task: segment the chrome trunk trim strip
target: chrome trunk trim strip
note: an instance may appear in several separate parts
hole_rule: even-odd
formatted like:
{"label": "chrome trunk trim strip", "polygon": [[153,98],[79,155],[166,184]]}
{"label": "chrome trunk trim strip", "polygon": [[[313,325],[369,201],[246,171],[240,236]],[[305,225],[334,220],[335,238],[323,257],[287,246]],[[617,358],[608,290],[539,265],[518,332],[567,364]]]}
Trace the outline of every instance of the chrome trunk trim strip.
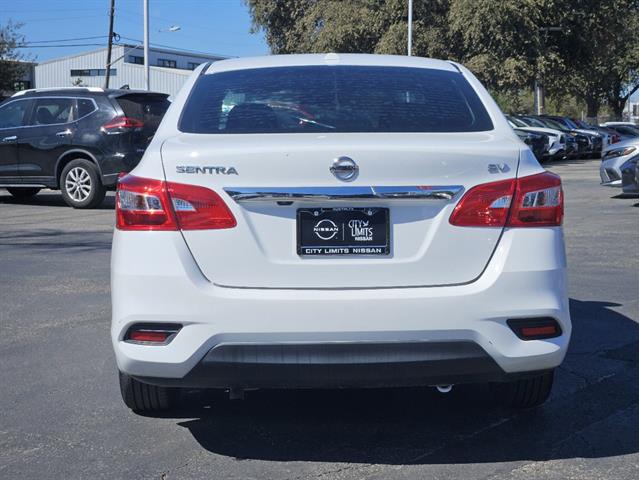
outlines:
{"label": "chrome trunk trim strip", "polygon": [[225,192],[238,203],[247,202],[272,202],[283,201],[287,202],[294,201],[299,202],[334,201],[381,200],[432,200],[449,201],[457,197],[465,189],[460,185],[448,185],[444,186],[371,186],[327,187],[232,187],[224,188]]}

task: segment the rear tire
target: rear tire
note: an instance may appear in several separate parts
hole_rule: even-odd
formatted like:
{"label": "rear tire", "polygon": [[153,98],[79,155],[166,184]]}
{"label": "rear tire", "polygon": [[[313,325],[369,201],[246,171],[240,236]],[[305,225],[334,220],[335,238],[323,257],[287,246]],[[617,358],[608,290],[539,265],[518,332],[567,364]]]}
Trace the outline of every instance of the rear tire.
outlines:
{"label": "rear tire", "polygon": [[101,181],[98,169],[91,161],[84,159],[76,159],[69,162],[64,168],[60,176],[59,183],[64,201],[71,207],[81,209],[87,209],[94,208],[101,204],[106,194],[106,190]]}
{"label": "rear tire", "polygon": [[542,405],[548,398],[551,392],[554,379],[554,370],[534,377],[525,378],[509,382],[491,384],[491,389],[497,400],[501,403],[509,407],[516,408],[532,408]]}
{"label": "rear tire", "polygon": [[34,196],[42,189],[35,187],[37,188],[31,187],[12,187],[6,189],[13,197],[21,199],[29,198]]}
{"label": "rear tire", "polygon": [[162,412],[170,409],[176,404],[177,398],[177,390],[175,389],[146,384],[137,380],[126,374],[119,372],[119,379],[121,395],[124,402],[130,409],[136,412],[143,413]]}

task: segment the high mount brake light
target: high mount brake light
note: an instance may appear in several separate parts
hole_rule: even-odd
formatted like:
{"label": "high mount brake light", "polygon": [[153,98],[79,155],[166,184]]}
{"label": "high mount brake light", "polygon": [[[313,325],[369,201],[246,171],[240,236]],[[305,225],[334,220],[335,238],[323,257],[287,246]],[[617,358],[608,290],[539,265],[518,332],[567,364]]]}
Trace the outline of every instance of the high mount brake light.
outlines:
{"label": "high mount brake light", "polygon": [[163,231],[216,229],[232,228],[236,226],[235,217],[218,194],[208,188],[127,175],[119,179],[116,197],[116,227],[121,230],[158,230]]}
{"label": "high mount brake light", "polygon": [[560,178],[556,175],[549,172],[545,172],[536,175],[478,185],[470,189],[459,202],[450,217],[450,223],[455,226],[476,227],[529,227],[558,226],[562,224],[563,216],[563,195]]}

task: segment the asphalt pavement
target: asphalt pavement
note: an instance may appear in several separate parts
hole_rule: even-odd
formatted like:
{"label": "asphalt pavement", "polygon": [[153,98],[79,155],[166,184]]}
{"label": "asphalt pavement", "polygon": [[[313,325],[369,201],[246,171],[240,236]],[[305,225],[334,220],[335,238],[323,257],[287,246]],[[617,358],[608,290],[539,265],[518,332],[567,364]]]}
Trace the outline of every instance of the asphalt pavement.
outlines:
{"label": "asphalt pavement", "polygon": [[0,189],[0,478],[157,479],[215,478],[234,479],[558,479],[639,479],[639,199],[617,198],[618,190],[599,186],[598,160],[583,160],[551,165],[551,169],[562,176],[566,195],[565,227],[570,277],[570,304],[574,328],[570,352],[556,376],[555,389],[547,405],[532,411],[511,411],[494,406],[486,389],[480,386],[457,387],[445,396],[431,388],[347,391],[249,392],[244,401],[231,401],[217,393],[189,392],[182,409],[157,418],[132,414],[121,401],[110,340],[109,257],[114,218],[112,194],[100,210],[78,211],[65,206],[58,192],[44,192],[31,201],[17,201]]}

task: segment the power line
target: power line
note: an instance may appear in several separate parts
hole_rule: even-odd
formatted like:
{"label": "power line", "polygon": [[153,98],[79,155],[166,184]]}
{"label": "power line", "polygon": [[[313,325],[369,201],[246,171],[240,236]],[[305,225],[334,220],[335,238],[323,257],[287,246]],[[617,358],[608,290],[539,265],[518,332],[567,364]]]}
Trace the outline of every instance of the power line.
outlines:
{"label": "power line", "polygon": [[83,44],[71,44],[49,45],[34,45],[36,46],[28,45],[18,45],[13,48],[59,48],[70,47],[93,46],[99,46],[104,47],[104,43],[85,43]]}
{"label": "power line", "polygon": [[89,18],[94,18],[103,17],[107,15],[105,14],[103,15],[88,15],[84,16],[64,17],[59,17],[37,18],[33,19],[25,18],[20,18],[20,22],[26,24],[30,23],[47,21],[68,20],[83,20]]}
{"label": "power line", "polygon": [[33,40],[26,42],[25,45],[27,44],[30,45],[42,43],[49,43],[64,42],[71,41],[90,40],[102,38],[107,38],[106,34],[99,36],[83,37],[71,38],[51,40],[40,40],[42,41]]}

